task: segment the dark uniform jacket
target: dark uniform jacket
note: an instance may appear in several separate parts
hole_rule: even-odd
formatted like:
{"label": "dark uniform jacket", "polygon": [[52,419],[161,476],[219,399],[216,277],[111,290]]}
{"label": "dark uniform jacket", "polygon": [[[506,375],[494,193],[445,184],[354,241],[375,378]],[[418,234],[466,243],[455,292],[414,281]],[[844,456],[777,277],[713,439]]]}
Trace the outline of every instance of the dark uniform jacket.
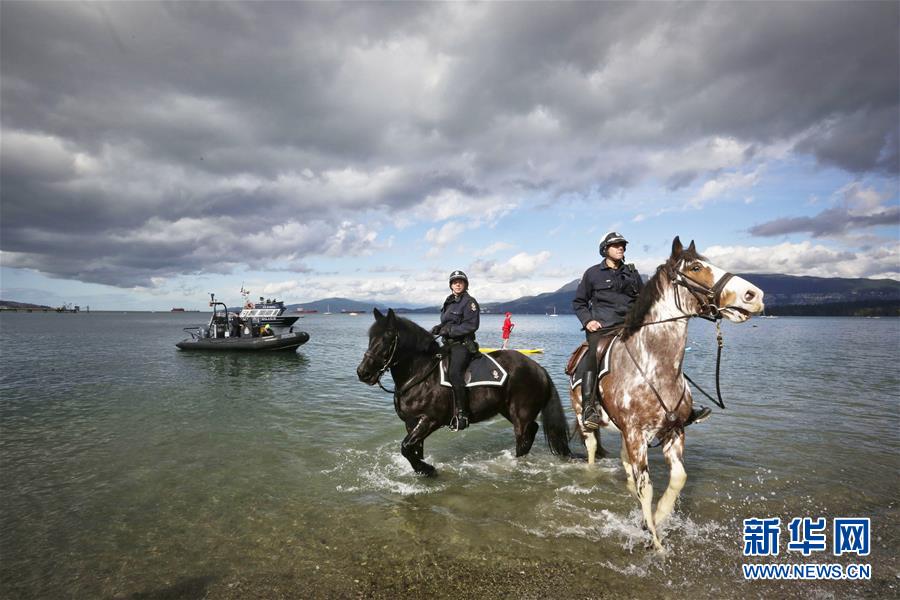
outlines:
{"label": "dark uniform jacket", "polygon": [[622,264],[616,269],[610,268],[605,261],[591,267],[584,273],[571,306],[583,326],[593,319],[599,321],[604,328],[622,323],[629,308],[640,291],[643,285],[641,278],[636,268],[631,264]]}
{"label": "dark uniform jacket", "polygon": [[443,305],[441,312],[441,324],[449,330],[449,339],[456,341],[469,337],[474,340],[474,333],[479,328],[480,310],[477,301],[465,291],[457,297],[452,294],[448,296]]}

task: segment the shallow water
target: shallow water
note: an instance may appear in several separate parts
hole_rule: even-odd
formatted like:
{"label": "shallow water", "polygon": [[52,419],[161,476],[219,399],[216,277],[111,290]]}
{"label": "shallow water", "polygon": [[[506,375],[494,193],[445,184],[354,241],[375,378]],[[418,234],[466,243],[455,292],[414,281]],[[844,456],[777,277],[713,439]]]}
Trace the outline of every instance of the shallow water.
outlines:
{"label": "shallow water", "polygon": [[[898,461],[900,319],[802,318],[756,319],[741,325],[726,323],[721,387],[729,408],[688,431],[686,466],[689,478],[672,520],[663,528],[667,557],[646,551],[638,506],[625,489],[617,433],[603,433],[609,457],[593,467],[552,457],[540,433],[530,456],[516,460],[511,425],[500,417],[457,434],[442,429],[425,441],[426,460],[439,468],[438,478],[417,478],[398,450],[405,431],[388,394],[359,382],[354,371],[365,349],[371,316],[311,315],[297,322],[312,338],[294,354],[208,354],[177,351],[182,327],[205,321],[203,314],[16,314],[0,315],[0,477],[0,587],[8,598],[99,597],[381,596],[395,593],[534,597],[595,595],[736,597],[757,596],[831,597],[898,596]],[[744,582],[740,569],[742,558],[742,519],[772,517],[871,517],[873,551],[862,562],[873,565],[870,582]],[[543,347],[546,354],[533,356],[552,374],[571,420],[563,368],[569,352],[583,339],[574,317],[517,316],[513,347]],[[709,391],[714,390],[715,328],[702,320],[691,325],[684,369]],[[852,563],[823,552],[807,557],[785,552],[786,526],[778,562]],[[499,346],[501,315],[484,315],[479,342]],[[668,479],[659,450],[650,453],[657,497]],[[429,327],[437,316],[412,317]]]}

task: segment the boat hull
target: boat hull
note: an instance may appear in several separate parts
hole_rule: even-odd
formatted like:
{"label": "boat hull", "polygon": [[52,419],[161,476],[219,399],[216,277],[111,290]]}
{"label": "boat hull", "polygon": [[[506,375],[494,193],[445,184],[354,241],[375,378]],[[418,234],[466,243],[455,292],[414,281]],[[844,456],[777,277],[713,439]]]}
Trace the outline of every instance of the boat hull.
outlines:
{"label": "boat hull", "polygon": [[294,350],[309,340],[309,335],[305,332],[296,332],[260,337],[242,337],[186,339],[176,343],[177,347],[183,350],[223,351],[289,351]]}

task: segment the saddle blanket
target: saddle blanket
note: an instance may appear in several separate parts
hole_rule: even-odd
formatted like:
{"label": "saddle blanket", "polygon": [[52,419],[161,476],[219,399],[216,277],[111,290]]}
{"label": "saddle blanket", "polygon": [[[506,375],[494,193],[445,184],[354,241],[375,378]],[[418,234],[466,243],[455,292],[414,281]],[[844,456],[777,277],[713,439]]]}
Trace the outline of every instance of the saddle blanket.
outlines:
{"label": "saddle blanket", "polygon": [[[465,373],[465,377],[466,387],[489,386],[502,386],[506,381],[508,374],[506,370],[491,356],[482,354],[472,359]],[[448,377],[447,372],[449,357],[444,357],[441,362],[440,377],[440,385],[447,387],[451,387]]]}
{"label": "saddle blanket", "polygon": [[[570,376],[570,385],[572,390],[576,389],[582,382],[586,368],[586,363],[585,358],[587,354],[587,345],[585,344],[580,348],[581,354],[577,359],[577,362]],[[620,337],[616,336],[610,342],[601,358],[601,362],[597,376],[597,383],[609,372],[609,358],[614,345]]]}

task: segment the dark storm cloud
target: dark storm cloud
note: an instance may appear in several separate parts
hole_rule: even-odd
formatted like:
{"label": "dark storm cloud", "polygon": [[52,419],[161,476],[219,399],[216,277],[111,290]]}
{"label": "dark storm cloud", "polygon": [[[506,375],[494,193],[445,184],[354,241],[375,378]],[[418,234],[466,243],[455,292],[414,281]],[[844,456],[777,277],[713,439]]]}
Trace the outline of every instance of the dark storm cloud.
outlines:
{"label": "dark storm cloud", "polygon": [[[152,278],[234,267],[215,258],[247,238],[242,260],[282,257],[287,264],[301,264],[305,255],[361,252],[373,246],[372,232],[358,223],[414,208],[430,196],[449,189],[471,197],[515,195],[521,190],[606,194],[653,177],[674,190],[704,176],[706,167],[678,164],[680,149],[716,138],[735,139],[750,155],[769,144],[795,142],[795,151],[857,174],[898,172],[898,3],[751,3],[93,3],[7,2],[0,4],[0,68],[2,72],[2,194],[0,236],[5,265],[34,268],[53,275],[125,286],[151,284]],[[778,225],[828,231],[826,219]]]}
{"label": "dark storm cloud", "polygon": [[794,233],[808,233],[814,237],[818,237],[841,234],[859,229],[882,226],[900,226],[900,207],[894,206],[883,208],[869,214],[855,214],[846,207],[837,207],[826,210],[812,217],[799,217],[778,219],[755,226],[748,230],[753,235],[767,237],[784,235]]}

